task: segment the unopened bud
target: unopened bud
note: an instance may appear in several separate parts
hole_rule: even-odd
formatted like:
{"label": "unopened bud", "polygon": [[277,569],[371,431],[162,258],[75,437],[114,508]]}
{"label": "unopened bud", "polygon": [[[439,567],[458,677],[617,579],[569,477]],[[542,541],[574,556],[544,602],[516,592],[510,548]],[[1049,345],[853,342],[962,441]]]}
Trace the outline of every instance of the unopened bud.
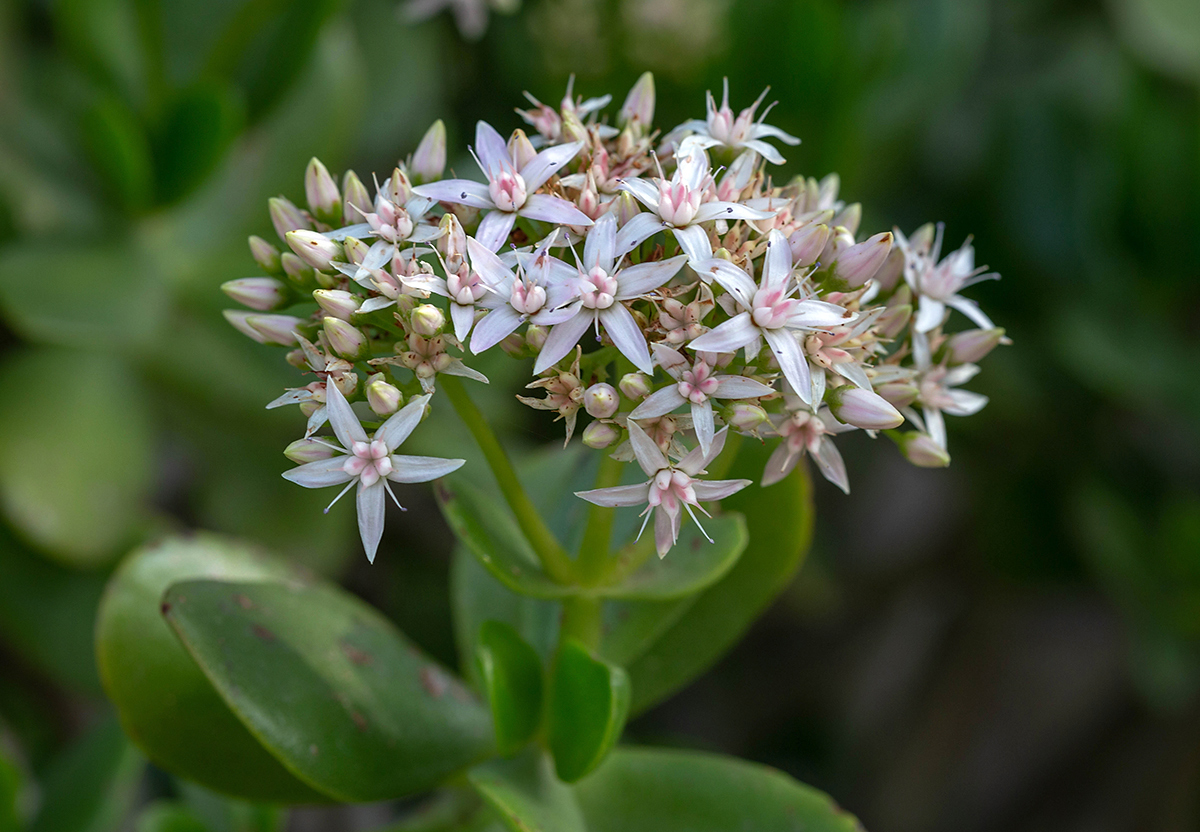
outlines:
{"label": "unopened bud", "polygon": [[276,197],[268,200],[270,218],[280,239],[284,239],[288,232],[295,230],[308,230],[312,228],[311,223],[302,211],[290,201],[283,197]]}
{"label": "unopened bud", "polygon": [[331,458],[335,453],[328,443],[309,438],[307,439],[300,439],[290,443],[284,451],[284,455],[295,464],[303,464]]}
{"label": "unopened bud", "polygon": [[259,236],[251,235],[248,240],[252,256],[263,271],[272,275],[277,275],[281,273],[282,268],[279,249]]}
{"label": "unopened bud", "polygon": [[508,355],[515,358],[522,358],[525,354],[525,339],[521,334],[514,332],[502,339],[499,344],[500,348]]}
{"label": "unopened bud", "polygon": [[438,224],[441,233],[436,242],[437,249],[442,255],[446,262],[447,269],[451,272],[458,272],[467,261],[467,237],[462,225],[457,216],[452,213],[446,213]]}
{"label": "unopened bud", "polygon": [[874,281],[878,284],[883,292],[888,292],[894,288],[902,275],[905,264],[905,256],[903,250],[897,246],[893,246],[888,255],[873,277]]}
{"label": "unopened bud", "polygon": [[421,182],[430,182],[440,179],[445,167],[447,155],[447,137],[444,123],[439,119],[432,124],[423,137],[412,157],[410,169],[414,176]]}
{"label": "unopened bud", "polygon": [[648,71],[642,74],[630,91],[618,115],[618,124],[622,126],[632,125],[639,134],[648,132],[654,118],[656,99],[655,85],[652,73]]}
{"label": "unopened bud", "polygon": [[284,283],[271,277],[253,277],[227,281],[220,286],[221,290],[234,300],[252,309],[259,311],[269,311],[286,305],[290,297],[290,293]]}
{"label": "unopened bud", "polygon": [[305,173],[305,194],[310,209],[315,216],[327,223],[336,223],[341,214],[341,196],[338,186],[323,163],[314,157],[310,160]]}
{"label": "unopened bud", "polygon": [[896,408],[906,407],[912,404],[919,393],[918,387],[910,382],[898,381],[881,384],[875,387],[875,392]]}
{"label": "unopened bud", "polygon": [[363,214],[372,212],[372,203],[369,191],[353,170],[348,170],[344,175],[342,188],[344,197],[343,212],[342,210],[343,221],[347,224],[362,222]]}
{"label": "unopened bud", "polygon": [[358,329],[347,322],[335,317],[330,316],[323,319],[323,327],[326,338],[333,351],[345,358],[353,360],[359,358],[364,354],[367,343],[366,336]]}
{"label": "unopened bud", "polygon": [[608,418],[615,414],[619,406],[620,400],[617,390],[612,386],[606,383],[599,383],[590,386],[584,391],[583,398],[584,409],[590,415],[598,419]]}
{"label": "unopened bud", "polygon": [[834,265],[835,274],[852,287],[861,286],[874,276],[891,251],[893,236],[891,232],[882,232],[861,243],[852,246],[839,254]]}
{"label": "unopened bud", "polygon": [[903,455],[912,463],[920,467],[933,468],[947,467],[950,462],[950,457],[947,451],[926,434],[914,431],[909,431],[894,437]]}
{"label": "unopened bud", "polygon": [[830,266],[846,251],[855,245],[854,237],[844,227],[831,227],[825,248],[818,259],[822,266]]}
{"label": "unopened bud", "polygon": [[289,231],[285,236],[286,241],[296,254],[315,270],[320,271],[332,271],[331,260],[342,257],[342,248],[340,244],[327,238],[318,232],[305,230]]}
{"label": "unopened bud", "polygon": [[651,386],[649,377],[641,373],[627,373],[619,381],[618,386],[622,394],[627,398],[634,401],[641,400],[650,394]]}
{"label": "unopened bud", "polygon": [[888,309],[876,322],[876,330],[882,336],[889,339],[894,338],[902,331],[907,324],[911,316],[912,308],[910,304],[902,304]]}
{"label": "unopened bud", "polygon": [[529,349],[536,353],[540,352],[544,345],[549,332],[545,327],[531,323],[527,328],[525,336],[525,342]]}
{"label": "unopened bud", "polygon": [[346,237],[342,244],[344,252],[347,262],[357,265],[361,264],[370,248],[370,245],[359,239],[352,237]]}
{"label": "unopened bud", "polygon": [[617,219],[618,227],[622,227],[635,217],[641,210],[639,203],[630,193],[623,191],[610,202],[609,212],[614,214]]}
{"label": "unopened bud", "polygon": [[537,156],[537,151],[523,130],[515,129],[508,143],[508,150],[518,170],[522,169]]}
{"label": "unopened bud", "polygon": [[825,398],[833,414],[839,421],[867,430],[881,430],[894,428],[903,423],[904,417],[886,400],[878,394],[850,385],[827,389]]}
{"label": "unopened bud", "polygon": [[441,332],[445,324],[445,316],[441,309],[431,304],[422,304],[413,309],[410,319],[410,325],[413,331],[424,337],[432,337]]}
{"label": "unopened bud", "polygon": [[320,289],[313,292],[313,296],[319,306],[327,315],[348,321],[361,305],[361,300],[350,292],[342,290]]}
{"label": "unopened bud", "polygon": [[295,329],[305,321],[294,316],[280,315],[253,314],[245,319],[246,323],[261,335],[266,343],[276,344],[284,346],[293,346],[298,343]]}
{"label": "unopened bud", "polygon": [[398,388],[385,380],[383,374],[376,374],[369,379],[366,388],[366,396],[369,407],[376,414],[380,416],[388,416],[396,412],[403,402],[403,396]]}
{"label": "unopened bud", "polygon": [[960,332],[953,335],[948,339],[946,346],[950,364],[975,363],[982,359],[997,346],[1005,341],[1003,328],[976,329]]}
{"label": "unopened bud", "polygon": [[621,432],[615,425],[605,422],[596,421],[587,425],[582,434],[582,441],[588,447],[599,450],[610,446],[619,439]]}
{"label": "unopened bud", "polygon": [[829,226],[821,223],[809,223],[796,230],[788,239],[789,247],[792,253],[794,264],[797,268],[806,267],[816,262],[824,250],[828,241],[831,230]]}
{"label": "unopened bud", "polygon": [[224,310],[222,314],[229,323],[236,329],[244,335],[259,343],[263,344],[267,343],[266,339],[259,332],[249,325],[247,319],[254,313],[241,310]]}
{"label": "unopened bud", "polygon": [[862,211],[861,203],[855,203],[847,206],[834,216],[831,225],[844,227],[852,235],[857,233],[861,221]]}
{"label": "unopened bud", "polygon": [[725,418],[727,424],[736,431],[744,433],[753,433],[768,421],[768,414],[761,406],[745,403],[738,403],[729,408]]}
{"label": "unopened bud", "polygon": [[348,398],[354,395],[357,389],[359,379],[357,374],[353,372],[342,372],[328,375],[327,381],[332,380],[335,385],[344,396]]}
{"label": "unopened bud", "polygon": [[311,282],[314,275],[314,269],[294,254],[289,251],[281,254],[281,264],[286,275],[296,283],[303,285]]}

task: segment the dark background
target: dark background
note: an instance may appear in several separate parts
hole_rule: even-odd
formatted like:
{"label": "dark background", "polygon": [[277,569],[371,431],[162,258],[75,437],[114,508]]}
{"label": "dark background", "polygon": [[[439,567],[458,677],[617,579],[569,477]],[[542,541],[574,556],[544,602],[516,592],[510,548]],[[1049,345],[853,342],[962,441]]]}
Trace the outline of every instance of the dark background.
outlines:
{"label": "dark background", "polygon": [[[992,398],[979,416],[950,420],[950,469],[913,469],[887,441],[843,440],[853,494],[818,483],[817,541],[798,578],[739,648],[700,681],[629,727],[635,739],[715,749],[774,764],[830,792],[874,831],[1197,829],[1200,818],[1200,5],[1190,0],[877,0],[870,2],[731,0],[527,0],[515,16],[494,16],[482,42],[464,42],[447,14],[413,26],[388,1],[0,0],[0,717],[0,741],[17,743],[34,771],[107,712],[91,658],[91,620],[106,574],[131,546],[168,528],[208,528],[247,537],[346,581],[437,655],[453,661],[445,588],[449,538],[430,502],[392,519],[376,566],[361,561],[349,507],[322,517],[323,498],[280,481],[281,449],[300,428],[296,412],[261,410],[293,377],[278,353],[237,336],[221,319],[221,281],[254,273],[244,237],[271,232],[264,199],[280,192],[300,201],[304,163],[316,153],[333,169],[386,174],[436,117],[447,121],[453,167],[472,175],[465,149],[477,117],[512,130],[523,89],[553,105],[574,71],[578,94],[622,96],[645,68],[656,73],[660,127],[703,114],[704,93],[729,76],[735,109],[771,85],[771,122],[802,138],[784,173],[841,174],[843,197],[864,203],[864,233],[944,219],[949,247],[974,234],[978,258],[1004,276],[971,291],[1015,343],[991,355],[970,387]],[[533,444],[557,434],[547,418],[509,403],[493,376],[494,410],[513,443]],[[360,828],[388,815],[380,808],[296,813],[293,829]]]}

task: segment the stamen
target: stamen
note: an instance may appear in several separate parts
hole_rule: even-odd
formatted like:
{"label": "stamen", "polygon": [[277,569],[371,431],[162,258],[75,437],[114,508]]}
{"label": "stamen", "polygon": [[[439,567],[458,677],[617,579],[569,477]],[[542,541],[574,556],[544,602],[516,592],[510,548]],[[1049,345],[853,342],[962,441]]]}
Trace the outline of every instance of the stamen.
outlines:
{"label": "stamen", "polygon": [[360,480],[357,476],[348,482],[346,486],[323,511],[326,515],[335,504]]}

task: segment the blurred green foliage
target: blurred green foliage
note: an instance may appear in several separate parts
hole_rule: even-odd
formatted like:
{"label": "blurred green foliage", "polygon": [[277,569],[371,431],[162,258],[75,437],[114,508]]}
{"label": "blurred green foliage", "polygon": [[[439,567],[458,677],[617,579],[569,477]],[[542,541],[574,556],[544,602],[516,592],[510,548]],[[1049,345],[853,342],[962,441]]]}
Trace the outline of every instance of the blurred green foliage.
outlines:
{"label": "blurred green foliage", "polygon": [[[661,126],[699,114],[704,93],[729,75],[735,108],[772,85],[772,122],[801,137],[786,173],[841,173],[843,194],[864,204],[867,231],[944,219],[951,245],[974,233],[978,254],[1005,277],[976,294],[1016,344],[995,354],[973,387],[993,399],[982,415],[951,424],[951,471],[899,473],[867,439],[845,451],[855,496],[818,492],[817,553],[779,616],[789,639],[841,658],[866,636],[845,621],[883,622],[920,582],[952,587],[963,611],[945,616],[959,640],[930,660],[915,690],[950,714],[993,692],[1002,706],[1024,701],[987,681],[994,610],[1047,597],[1066,616],[1080,597],[1096,603],[1120,658],[1117,715],[1085,721],[1089,699],[1061,713],[1091,739],[1068,748],[1030,722],[1030,746],[1050,742],[1060,764],[1100,758],[1130,778],[1140,758],[1109,735],[1156,743],[1163,760],[1130,801],[1107,811],[1114,828],[1194,828],[1200,779],[1194,752],[1200,720],[1200,156],[1200,5],[1188,0],[527,0],[519,15],[495,17],[482,43],[463,43],[446,16],[415,26],[400,21],[392,0],[0,0],[0,380],[0,663],[0,828],[104,830],[127,813],[144,765],[116,733],[98,688],[91,631],[102,587],[118,559],[135,545],[175,528],[207,528],[264,544],[365,594],[438,660],[454,661],[447,603],[448,533],[410,519],[369,577],[357,560],[351,510],[322,515],[323,495],[292,487],[277,476],[300,417],[261,407],[294,378],[275,352],[243,339],[221,319],[220,282],[253,273],[244,238],[271,233],[264,200],[279,193],[298,199],[304,163],[317,154],[333,168],[385,173],[436,117],[446,119],[458,171],[472,169],[464,148],[476,117],[510,129],[523,89],[553,103],[574,71],[581,94],[623,93],[644,68],[656,72]],[[1055,816],[1035,794],[1059,795],[1052,763],[1027,792],[958,783],[950,773],[983,729],[968,719],[944,724],[913,704],[900,743],[920,759],[921,781],[886,778],[886,748],[819,722],[838,703],[869,695],[850,675],[793,677],[834,692],[793,701],[772,732],[788,749],[735,734],[735,716],[704,740],[787,766],[848,797],[872,829],[1006,828]],[[268,829],[279,820],[152,774],[143,792],[187,805],[155,804],[138,829]],[[516,442],[545,439],[553,429],[505,398],[503,374],[492,374],[495,418]],[[84,795],[70,812],[48,797],[68,779]],[[652,712],[639,730],[670,734],[675,723]],[[731,685],[737,665],[718,667],[712,685]],[[757,639],[747,648],[777,661],[777,648]],[[1103,795],[1106,771],[1096,771],[1085,793]],[[452,425],[428,444],[455,445]],[[413,515],[437,513],[429,499]],[[787,684],[766,673],[759,686]]]}

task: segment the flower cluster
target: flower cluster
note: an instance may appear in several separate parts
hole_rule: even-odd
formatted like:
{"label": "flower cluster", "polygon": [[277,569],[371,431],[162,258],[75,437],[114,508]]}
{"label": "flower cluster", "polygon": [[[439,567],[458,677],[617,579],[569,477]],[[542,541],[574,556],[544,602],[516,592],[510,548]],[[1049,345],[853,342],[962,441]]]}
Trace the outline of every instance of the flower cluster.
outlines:
{"label": "flower cluster", "polygon": [[[861,206],[841,201],[837,175],[776,183],[771,166],[784,163],[778,144],[797,145],[798,139],[764,122],[763,96],[739,113],[709,95],[705,119],[688,121],[664,134],[654,129],[654,80],[646,73],[611,120],[602,115],[611,98],[582,100],[569,92],[556,108],[536,101],[521,115],[529,127],[505,137],[480,121],[472,149],[481,180],[443,179],[447,137],[439,121],[414,152],[371,192],[351,170],[338,181],[314,158],[305,175],[306,210],[281,197],[270,201],[270,216],[285,248],[251,237],[252,254],[268,276],[231,281],[223,289],[251,310],[226,312],[231,324],[258,342],[294,347],[288,360],[312,379],[267,406],[298,404],[308,419],[305,435],[285,451],[300,467],[285,476],[307,487],[358,483],[362,536],[370,557],[379,539],[386,483],[431,480],[462,463],[396,455],[392,452],[429,410],[443,374],[487,382],[471,364],[474,357],[493,348],[532,363],[529,406],[558,414],[570,442],[581,410],[590,420],[582,432],[583,444],[640,466],[648,482],[579,493],[598,506],[643,506],[662,556],[677,539],[682,517],[751,483],[703,478],[735,435],[777,444],[760,479],[765,487],[787,476],[806,454],[829,481],[848,493],[848,476],[834,439],[846,431],[885,432],[913,464],[936,467],[949,463],[944,415],[970,415],[988,400],[961,388],[977,371],[976,363],[1006,338],[962,291],[994,275],[976,267],[970,242],[942,258],[941,226],[860,236]],[[369,436],[347,402],[357,399],[382,423]],[[338,442],[315,435],[328,420]]]}

